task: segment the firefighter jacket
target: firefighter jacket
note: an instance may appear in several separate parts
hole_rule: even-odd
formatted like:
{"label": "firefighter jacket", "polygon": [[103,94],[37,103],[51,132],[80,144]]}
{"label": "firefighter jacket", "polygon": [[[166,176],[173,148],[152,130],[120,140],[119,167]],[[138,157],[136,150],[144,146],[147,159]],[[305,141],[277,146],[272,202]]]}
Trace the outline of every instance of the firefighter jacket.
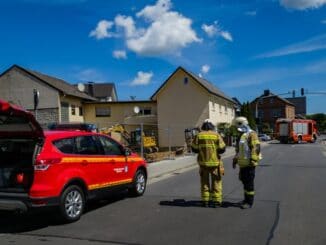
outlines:
{"label": "firefighter jacket", "polygon": [[197,160],[200,166],[212,167],[216,167],[220,165],[221,162],[219,154],[224,152],[225,150],[225,144],[222,138],[218,133],[211,131],[203,131],[198,134],[195,137],[192,144],[192,148],[194,152],[199,154],[198,155]]}
{"label": "firefighter jacket", "polygon": [[246,133],[243,133],[240,137],[237,142],[236,149],[237,155],[236,153],[237,163],[240,167],[254,166],[257,166],[259,162],[261,159],[260,147],[260,143],[257,135],[255,131],[250,131]]}

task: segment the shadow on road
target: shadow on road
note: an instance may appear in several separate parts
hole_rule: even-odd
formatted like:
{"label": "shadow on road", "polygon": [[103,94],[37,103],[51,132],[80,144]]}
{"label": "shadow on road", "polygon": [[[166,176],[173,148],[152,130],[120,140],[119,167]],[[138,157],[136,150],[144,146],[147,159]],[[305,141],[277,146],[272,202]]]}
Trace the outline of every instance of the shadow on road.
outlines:
{"label": "shadow on road", "polygon": [[[58,215],[58,208],[45,208],[41,210],[32,210],[26,213],[20,213],[0,211],[0,233],[18,233],[32,231],[42,229],[51,226],[56,226],[65,224]],[[128,194],[122,193],[111,196],[104,200],[98,201],[93,201],[89,202],[84,213],[92,212],[98,209],[108,205],[122,200],[128,197]]]}
{"label": "shadow on road", "polygon": [[[199,200],[191,200],[187,201],[183,199],[175,199],[171,201],[160,201],[160,203],[159,204],[163,206],[168,206],[185,207],[203,207],[202,204],[203,203]],[[241,206],[239,203],[235,203],[226,201],[223,201],[222,206],[218,207],[219,208],[228,208],[230,207],[241,208]],[[209,207],[213,207],[211,206],[209,205]]]}

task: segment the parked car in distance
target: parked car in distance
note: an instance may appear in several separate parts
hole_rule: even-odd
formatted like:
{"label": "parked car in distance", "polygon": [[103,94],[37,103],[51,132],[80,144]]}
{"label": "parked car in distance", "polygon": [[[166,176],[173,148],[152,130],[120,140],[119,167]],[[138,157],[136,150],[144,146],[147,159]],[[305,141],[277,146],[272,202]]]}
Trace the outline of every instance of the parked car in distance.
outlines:
{"label": "parked car in distance", "polygon": [[132,195],[137,196],[143,195],[146,188],[147,172],[146,161],[108,136],[92,132],[77,130],[44,131],[31,113],[12,105],[7,102],[0,100],[0,210],[27,211],[32,208],[37,208],[51,206],[56,206],[64,222],[78,221],[82,214],[89,199],[102,198],[108,191],[128,189]]}
{"label": "parked car in distance", "polygon": [[258,136],[260,141],[270,141],[271,139],[271,137],[269,135],[265,134],[259,134]]}

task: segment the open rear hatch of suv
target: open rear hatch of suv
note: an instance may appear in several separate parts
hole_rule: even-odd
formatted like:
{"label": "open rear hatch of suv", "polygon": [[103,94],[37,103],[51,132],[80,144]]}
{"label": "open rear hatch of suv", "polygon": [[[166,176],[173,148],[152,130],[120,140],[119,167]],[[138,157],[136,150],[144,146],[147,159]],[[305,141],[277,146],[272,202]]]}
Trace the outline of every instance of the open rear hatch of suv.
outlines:
{"label": "open rear hatch of suv", "polygon": [[42,129],[31,113],[0,99],[0,193],[27,193],[32,185],[34,168],[33,164],[36,156],[44,139],[44,134]]}

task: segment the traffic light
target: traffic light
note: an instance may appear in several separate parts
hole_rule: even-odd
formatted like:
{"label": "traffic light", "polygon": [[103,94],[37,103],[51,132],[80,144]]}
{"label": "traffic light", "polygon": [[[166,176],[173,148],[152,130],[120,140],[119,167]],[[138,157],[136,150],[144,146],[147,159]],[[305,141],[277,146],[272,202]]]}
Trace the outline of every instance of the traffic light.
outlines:
{"label": "traffic light", "polygon": [[301,88],[301,96],[304,96],[304,88]]}

